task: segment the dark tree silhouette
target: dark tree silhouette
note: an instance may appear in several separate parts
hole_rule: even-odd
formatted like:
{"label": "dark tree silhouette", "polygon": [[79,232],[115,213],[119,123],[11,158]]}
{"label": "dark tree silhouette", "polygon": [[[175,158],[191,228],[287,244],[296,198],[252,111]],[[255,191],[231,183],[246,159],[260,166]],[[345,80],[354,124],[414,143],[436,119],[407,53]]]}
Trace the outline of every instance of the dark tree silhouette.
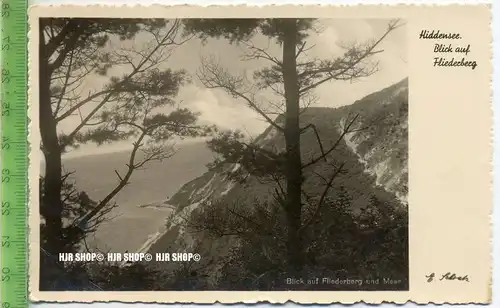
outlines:
{"label": "dark tree silhouette", "polygon": [[[181,35],[182,24],[179,20],[147,19],[51,18],[40,18],[39,23],[39,91],[41,148],[45,161],[45,175],[40,181],[40,211],[43,223],[41,248],[50,255],[72,251],[88,233],[93,231],[115,205],[112,200],[130,181],[135,170],[145,167],[150,161],[167,159],[176,153],[171,141],[173,136],[187,137],[206,135],[211,129],[197,124],[198,115],[179,105],[175,100],[180,87],[190,80],[183,70],[176,71],[165,67],[165,63],[178,46],[190,39]],[[68,183],[68,175],[63,170],[62,158],[63,153],[84,143],[93,142],[99,145],[122,140],[132,140],[133,144],[125,174],[119,174],[116,170],[117,184],[105,198],[94,203],[87,197],[79,198],[75,184]],[[86,93],[82,91],[85,83],[94,78],[102,78],[102,86]],[[61,133],[60,124],[64,121],[73,124],[72,130]],[[144,44],[129,44],[138,38],[144,40]],[[162,113],[161,108],[167,106],[168,114]],[[115,68],[120,68],[120,73],[116,73]]]}
{"label": "dark tree silhouette", "polygon": [[[302,214],[304,202],[303,194],[304,170],[322,160],[328,161],[328,156],[338,145],[345,135],[359,128],[355,124],[357,115],[347,120],[337,142],[325,149],[313,122],[300,126],[300,117],[305,108],[316,101],[313,92],[316,87],[327,82],[351,80],[372,75],[378,70],[377,62],[373,60],[373,56],[384,51],[376,49],[380,43],[395,29],[402,25],[398,20],[391,21],[382,36],[370,42],[353,44],[345,47],[345,53],[331,59],[308,58],[307,51],[314,47],[308,45],[307,39],[314,28],[315,20],[290,18],[286,19],[198,19],[183,20],[186,35],[196,35],[203,40],[212,37],[228,39],[231,43],[243,45],[247,51],[243,59],[264,59],[271,65],[254,73],[255,84],[251,84],[246,78],[232,74],[218,64],[213,58],[204,60],[198,76],[206,87],[212,89],[221,89],[244,103],[262,117],[275,129],[285,137],[285,150],[280,153],[271,153],[258,146],[245,144],[238,134],[225,133],[216,141],[210,141],[209,146],[221,154],[224,161],[238,162],[256,175],[270,177],[278,183],[281,189],[276,189],[276,199],[281,205],[286,217],[287,231],[286,243],[288,264],[299,271],[304,266],[305,250],[302,234],[316,217],[305,220]],[[302,161],[300,146],[302,134],[309,130],[314,131],[322,154],[308,161]],[[277,56],[271,54],[264,48],[255,46],[250,39],[259,34],[281,46],[281,55]],[[335,178],[342,171],[343,164],[333,166],[334,170],[331,176],[325,180],[325,189],[314,206],[318,213]],[[278,103],[261,101],[257,95],[260,90],[270,90],[276,94]],[[272,116],[277,112],[283,115],[280,122]],[[275,109],[271,112],[265,105],[272,105]],[[247,159],[252,156],[259,159]]]}

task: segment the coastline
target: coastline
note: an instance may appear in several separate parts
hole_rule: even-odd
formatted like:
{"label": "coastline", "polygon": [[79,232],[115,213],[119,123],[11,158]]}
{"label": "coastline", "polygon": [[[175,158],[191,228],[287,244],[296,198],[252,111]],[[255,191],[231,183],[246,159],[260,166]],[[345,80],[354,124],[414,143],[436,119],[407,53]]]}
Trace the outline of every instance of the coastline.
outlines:
{"label": "coastline", "polygon": [[165,209],[169,209],[171,210],[164,219],[164,225],[156,232],[148,235],[146,241],[135,251],[138,253],[144,253],[148,252],[151,247],[165,234],[169,231],[170,227],[167,225],[168,221],[173,213],[175,213],[175,207],[165,202],[161,205],[150,204],[144,205],[140,205],[139,208]]}

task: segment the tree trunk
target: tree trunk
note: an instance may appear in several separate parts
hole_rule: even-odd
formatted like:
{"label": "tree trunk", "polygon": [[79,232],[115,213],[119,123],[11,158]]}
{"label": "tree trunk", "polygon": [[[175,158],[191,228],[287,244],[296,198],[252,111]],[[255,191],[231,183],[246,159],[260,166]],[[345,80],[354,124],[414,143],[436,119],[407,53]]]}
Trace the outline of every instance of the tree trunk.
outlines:
{"label": "tree trunk", "polygon": [[63,206],[61,200],[62,181],[61,177],[62,173],[62,169],[61,150],[57,134],[57,123],[52,111],[50,86],[51,82],[51,74],[49,68],[49,60],[44,51],[44,40],[43,29],[40,29],[39,36],[40,40],[39,47],[39,99],[40,131],[45,161],[45,175],[44,184],[41,188],[43,191],[43,198],[40,210],[46,222],[45,232],[46,244],[44,248],[52,254],[56,254],[63,251],[64,246],[62,236],[62,216]]}
{"label": "tree trunk", "polygon": [[294,269],[299,270],[302,268],[304,260],[303,255],[303,245],[299,230],[301,226],[301,207],[302,168],[300,145],[300,135],[299,117],[300,113],[298,81],[296,66],[297,24],[297,19],[285,19],[284,23],[283,54],[283,73],[286,105],[285,120],[285,134],[286,153],[285,174],[287,182],[285,204],[285,208],[288,227],[287,244],[288,262]]}

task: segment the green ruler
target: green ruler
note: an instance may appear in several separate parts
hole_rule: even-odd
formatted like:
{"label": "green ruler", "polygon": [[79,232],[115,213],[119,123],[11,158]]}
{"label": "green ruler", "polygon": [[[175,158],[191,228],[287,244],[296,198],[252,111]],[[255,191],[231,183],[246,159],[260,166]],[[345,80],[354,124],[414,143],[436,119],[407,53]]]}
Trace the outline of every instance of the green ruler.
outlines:
{"label": "green ruler", "polygon": [[28,307],[27,291],[27,173],[28,162],[27,157],[28,152],[27,137],[27,6],[27,0],[2,0],[1,9],[1,49],[0,53],[1,61],[1,108],[0,129],[1,158],[0,162],[1,174],[1,189],[0,193],[1,207],[0,226],[1,230],[0,267],[0,294],[1,308],[23,308]]}

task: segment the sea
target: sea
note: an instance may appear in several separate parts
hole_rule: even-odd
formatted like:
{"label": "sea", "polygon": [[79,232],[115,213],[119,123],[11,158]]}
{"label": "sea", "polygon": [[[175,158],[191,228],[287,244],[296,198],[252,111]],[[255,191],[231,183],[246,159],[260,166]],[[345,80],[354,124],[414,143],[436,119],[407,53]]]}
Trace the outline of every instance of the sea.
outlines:
{"label": "sea", "polygon": [[[96,232],[88,237],[86,241],[88,246],[107,252],[136,252],[153,236],[164,228],[166,219],[173,210],[167,201],[174,194],[186,183],[208,171],[206,165],[213,160],[214,155],[206,146],[205,142],[192,142],[178,147],[177,152],[174,156],[162,161],[156,161],[148,163],[143,170],[136,170],[131,177],[130,184],[121,190],[114,200],[118,206],[108,216],[109,220],[101,224]],[[104,198],[109,192],[115,188],[119,180],[114,170],[124,175],[131,151],[121,151],[117,152],[74,157],[63,159],[63,167],[66,172],[75,171],[70,180],[75,183],[79,191],[85,191],[91,199],[98,201]],[[43,162],[41,171],[43,174]]]}

